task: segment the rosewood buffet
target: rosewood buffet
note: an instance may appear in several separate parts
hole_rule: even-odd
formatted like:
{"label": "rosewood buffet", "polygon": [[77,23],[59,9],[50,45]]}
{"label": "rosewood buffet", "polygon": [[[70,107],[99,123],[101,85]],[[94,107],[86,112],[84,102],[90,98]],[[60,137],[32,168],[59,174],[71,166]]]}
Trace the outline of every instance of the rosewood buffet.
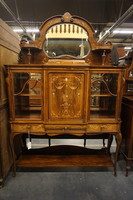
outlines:
{"label": "rosewood buffet", "polygon": [[[69,13],[66,13],[62,16],[55,16],[45,21],[40,30],[40,37],[35,41],[28,42],[24,41],[20,42],[21,50],[18,64],[6,66],[7,72],[7,77],[10,112],[10,138],[14,163],[14,174],[16,170],[16,166],[43,166],[48,165],[46,158],[51,161],[54,155],[37,155],[27,156],[27,163],[21,154],[19,158],[14,151],[14,139],[18,136],[26,135],[31,136],[46,136],[50,137],[62,135],[65,139],[65,135],[72,135],[76,137],[101,135],[105,134],[109,136],[109,141],[108,148],[110,148],[113,134],[116,139],[116,150],[113,163],[109,151],[104,155],[100,154],[96,155],[81,155],[77,158],[81,158],[82,166],[86,164],[83,162],[89,160],[87,166],[91,165],[104,166],[114,166],[114,172],[116,176],[116,165],[122,138],[120,130],[121,122],[120,116],[122,95],[122,83],[123,69],[119,66],[113,66],[111,63],[111,53],[112,45],[109,43],[105,44],[96,42],[94,38],[94,31],[89,22],[82,18],[77,16],[73,16]],[[68,158],[58,155],[58,161],[63,164],[65,159],[66,158],[70,166],[77,155],[74,156],[72,151]],[[37,163],[37,158],[42,158],[41,164]]]}

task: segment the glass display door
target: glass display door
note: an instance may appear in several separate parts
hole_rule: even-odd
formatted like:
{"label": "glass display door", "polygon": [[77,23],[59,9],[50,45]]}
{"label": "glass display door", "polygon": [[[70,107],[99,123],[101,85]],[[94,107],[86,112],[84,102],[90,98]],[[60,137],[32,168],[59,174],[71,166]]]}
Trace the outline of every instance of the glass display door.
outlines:
{"label": "glass display door", "polygon": [[116,114],[117,93],[118,87],[118,74],[116,73],[91,73],[91,83],[90,102],[90,119],[94,119],[115,118]]}
{"label": "glass display door", "polygon": [[14,98],[15,114],[15,118],[23,118],[37,119],[41,119],[42,101],[42,89],[41,91],[42,83],[42,74],[39,72],[13,72],[14,90],[14,95],[13,93]]}

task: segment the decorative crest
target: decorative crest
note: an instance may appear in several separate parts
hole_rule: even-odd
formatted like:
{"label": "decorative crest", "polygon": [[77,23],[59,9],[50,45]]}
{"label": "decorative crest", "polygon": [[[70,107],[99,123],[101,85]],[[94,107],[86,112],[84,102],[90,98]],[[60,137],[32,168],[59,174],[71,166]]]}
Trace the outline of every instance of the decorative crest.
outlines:
{"label": "decorative crest", "polygon": [[73,22],[73,20],[72,15],[68,12],[64,13],[64,15],[62,17],[61,21],[64,22]]}

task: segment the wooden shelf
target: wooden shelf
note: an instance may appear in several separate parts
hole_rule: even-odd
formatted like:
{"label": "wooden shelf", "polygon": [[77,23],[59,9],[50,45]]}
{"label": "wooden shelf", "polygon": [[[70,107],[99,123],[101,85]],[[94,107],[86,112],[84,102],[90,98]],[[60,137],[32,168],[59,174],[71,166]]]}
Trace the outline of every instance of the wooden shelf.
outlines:
{"label": "wooden shelf", "polygon": [[83,147],[74,146],[68,145],[58,145],[60,146],[55,146],[47,147],[40,149],[36,149],[26,150],[25,153],[20,156],[16,163],[18,167],[97,167],[95,166],[102,167],[112,167],[113,163],[110,156],[106,153],[107,149],[106,148],[100,149],[90,149]]}
{"label": "wooden shelf", "polygon": [[16,96],[29,97],[38,97],[40,100],[42,98],[41,95],[37,94],[20,94],[18,95],[14,95]]}
{"label": "wooden shelf", "polygon": [[[106,119],[104,118],[109,119],[115,119],[115,115],[105,114],[100,114],[102,113],[96,114],[92,114],[91,112],[90,117],[90,119]],[[98,111],[99,111],[99,110],[98,109]]]}
{"label": "wooden shelf", "polygon": [[114,95],[108,94],[91,94],[92,97],[112,97]]}
{"label": "wooden shelf", "polygon": [[17,167],[90,167],[88,166],[95,167],[112,167],[113,165],[113,164],[110,157],[106,155],[68,155],[22,155],[17,162]]}

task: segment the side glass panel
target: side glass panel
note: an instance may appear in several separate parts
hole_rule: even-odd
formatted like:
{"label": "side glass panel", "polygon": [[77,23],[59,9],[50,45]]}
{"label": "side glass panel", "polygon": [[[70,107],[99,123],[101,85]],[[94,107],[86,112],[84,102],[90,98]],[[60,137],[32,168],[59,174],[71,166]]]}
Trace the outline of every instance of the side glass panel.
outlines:
{"label": "side glass panel", "polygon": [[98,119],[111,118],[115,118],[115,112],[116,104],[117,92],[118,74],[100,73],[92,73],[91,76],[91,97],[90,113],[90,119],[96,118]]}
{"label": "side glass panel", "polygon": [[37,119],[41,119],[41,107],[42,103],[41,96],[41,84],[42,86],[41,80],[41,73],[26,72],[22,72],[18,73],[19,72],[15,72],[13,73],[14,83],[14,94],[15,112],[15,118],[24,118]]}
{"label": "side glass panel", "polygon": [[129,77],[131,77],[132,79],[133,75],[133,70],[130,70],[129,73]]}
{"label": "side glass panel", "polygon": [[127,85],[127,91],[129,92],[133,92],[133,82],[128,82]]}

